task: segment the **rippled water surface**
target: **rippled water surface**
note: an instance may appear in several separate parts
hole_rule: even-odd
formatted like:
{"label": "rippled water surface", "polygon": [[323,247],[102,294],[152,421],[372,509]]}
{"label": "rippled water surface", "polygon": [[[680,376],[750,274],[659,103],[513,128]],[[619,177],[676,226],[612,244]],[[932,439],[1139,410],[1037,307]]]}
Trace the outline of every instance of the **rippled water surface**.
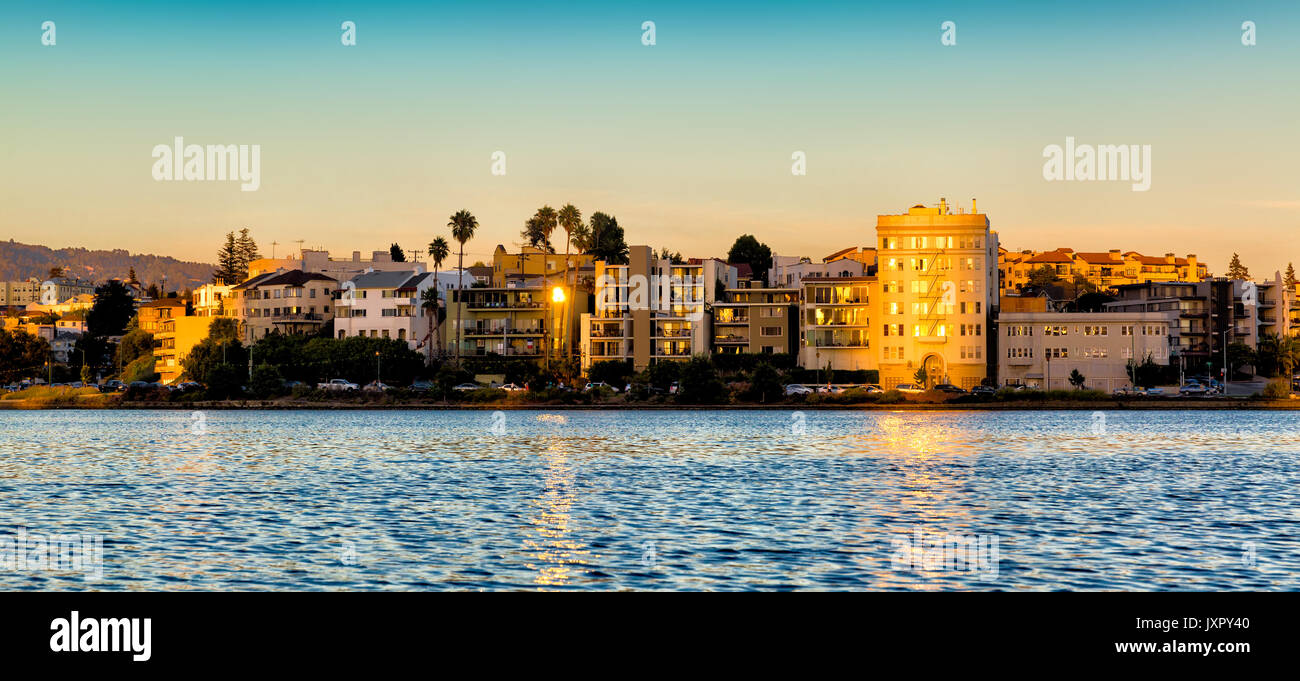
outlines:
{"label": "rippled water surface", "polygon": [[[26,534],[103,534],[103,578],[49,569],[18,569],[11,554],[0,575],[2,589],[922,589],[1300,589],[1300,418],[1287,412],[911,412],[663,411],[470,412],[408,411],[277,412],[0,411],[0,539]],[[932,563],[904,549],[951,535],[986,549],[984,563]]]}

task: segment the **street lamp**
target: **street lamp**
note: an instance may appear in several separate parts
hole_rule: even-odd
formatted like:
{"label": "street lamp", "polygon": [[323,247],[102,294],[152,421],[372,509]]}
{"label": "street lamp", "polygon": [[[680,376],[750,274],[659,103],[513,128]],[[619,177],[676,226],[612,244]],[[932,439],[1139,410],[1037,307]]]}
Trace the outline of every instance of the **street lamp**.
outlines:
{"label": "street lamp", "polygon": [[[552,342],[549,338],[554,324],[554,315],[553,308],[551,308],[548,315],[549,319],[547,334],[544,338],[546,345],[546,367],[549,372],[549,361]],[[565,293],[563,288],[559,286],[554,286],[551,292],[551,302],[555,305],[559,305],[562,312],[566,298]]]}
{"label": "street lamp", "polygon": [[380,351],[375,351],[376,360],[377,364],[377,369],[376,388],[378,388],[381,383],[381,358]]}

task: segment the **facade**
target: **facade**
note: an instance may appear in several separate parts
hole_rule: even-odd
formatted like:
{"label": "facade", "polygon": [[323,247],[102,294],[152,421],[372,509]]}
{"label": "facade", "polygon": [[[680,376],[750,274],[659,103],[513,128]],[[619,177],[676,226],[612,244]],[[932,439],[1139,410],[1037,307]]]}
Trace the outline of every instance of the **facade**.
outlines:
{"label": "facade", "polygon": [[1256,322],[1257,328],[1256,339],[1269,335],[1283,336],[1296,335],[1296,330],[1291,323],[1291,312],[1296,305],[1295,286],[1288,286],[1281,273],[1275,272],[1272,278],[1257,281],[1257,307]]}
{"label": "facade", "polygon": [[855,277],[866,276],[876,264],[876,250],[872,248],[860,248],[843,249],[819,262],[814,262],[806,257],[773,255],[773,264],[767,275],[768,285],[772,287],[799,288],[802,280],[807,277]]}
{"label": "facade", "polygon": [[235,306],[229,303],[233,285],[221,284],[205,284],[193,290],[191,299],[194,316],[207,317],[221,316],[232,317],[237,316]]}
{"label": "facade", "polygon": [[880,329],[878,358],[881,384],[887,389],[902,383],[915,383],[919,369],[924,371],[927,384],[950,383],[970,389],[990,374],[987,348],[991,323],[996,315],[998,270],[996,264],[998,250],[997,233],[989,229],[988,217],[977,212],[957,213],[942,199],[937,207],[913,206],[906,214],[877,216],[879,311],[874,324]]}
{"label": "facade", "polygon": [[1052,312],[1004,313],[999,316],[998,376],[1002,384],[1008,386],[1022,385],[1043,389],[1073,389],[1068,379],[1075,369],[1085,377],[1084,387],[1106,391],[1131,386],[1128,362],[1142,363],[1148,356],[1157,364],[1168,365],[1173,355],[1171,329],[1179,323],[1177,311],[1161,312],[1129,312],[1065,313]]}
{"label": "facade", "polygon": [[725,289],[720,298],[712,307],[712,352],[719,354],[770,354],[779,353],[795,355],[798,351],[800,334],[799,315],[800,290],[795,288],[767,288],[756,280],[750,280],[739,287]]}
{"label": "facade", "polygon": [[807,277],[802,280],[800,319],[802,329],[799,362],[802,367],[812,369],[829,368],[837,370],[865,370],[879,368],[878,354],[872,332],[872,320],[877,317],[872,307],[878,284],[876,277]]}
{"label": "facade", "polygon": [[424,309],[422,302],[424,291],[435,288],[435,280],[432,274],[418,270],[401,271],[373,271],[364,273],[340,284],[340,295],[334,303],[334,330],[336,337],[365,336],[405,341],[411,349],[416,349],[433,340],[430,335],[432,311]]}
{"label": "facade", "polygon": [[[557,285],[563,281],[566,255],[562,252],[558,253],[548,253],[543,250],[530,246],[523,246],[519,253],[513,254],[507,252],[503,245],[499,245],[494,249],[491,271],[491,286],[504,287],[511,275],[540,276],[548,279],[558,277]],[[568,258],[570,274],[585,267],[594,267],[595,257],[589,254],[569,253]]]}
{"label": "facade", "polygon": [[265,273],[255,276],[231,289],[231,296],[236,307],[236,316],[240,323],[244,341],[250,344],[274,331],[282,333],[317,333],[324,323],[333,318],[333,298],[339,287],[339,282],[333,278],[319,273],[291,270]]}
{"label": "facade", "polygon": [[52,314],[62,316],[77,311],[89,310],[94,304],[94,294],[80,294],[58,303],[48,305],[40,303],[30,303],[24,308],[27,312]]}
{"label": "facade", "polygon": [[186,316],[186,302],[178,298],[165,298],[160,300],[142,303],[137,308],[137,328],[157,336],[161,331],[163,322],[174,317]]}
{"label": "facade", "polygon": [[635,370],[643,370],[655,361],[684,361],[696,354],[709,353],[713,339],[706,308],[716,302],[725,289],[737,287],[737,269],[717,259],[692,259],[685,263],[673,264],[671,260],[659,258],[650,246],[638,245],[629,248],[629,262],[625,265],[613,265],[597,260],[594,271],[595,312],[582,314],[580,325],[581,366],[585,370],[595,361],[630,360]]}
{"label": "facade", "polygon": [[1000,276],[1000,291],[1005,292],[1017,291],[1028,285],[1030,273],[1044,266],[1051,267],[1061,279],[1072,281],[1077,274],[1103,290],[1125,285],[1155,282],[1182,281],[1199,281],[1209,276],[1207,265],[1198,262],[1196,254],[1190,254],[1185,258],[1177,258],[1172,252],[1160,256],[1146,256],[1135,251],[1121,252],[1120,248],[1102,252],[1076,252],[1069,248],[1058,248],[1051,251],[1024,250],[1015,252],[998,249],[998,268]]}
{"label": "facade", "polygon": [[41,284],[39,279],[34,277],[24,280],[0,282],[0,306],[23,306],[40,302]]}
{"label": "facade", "polygon": [[154,363],[155,369],[159,374],[161,383],[170,384],[179,381],[184,372],[183,361],[192,348],[207,338],[213,320],[211,316],[182,316],[169,317],[161,321],[159,330],[155,335]]}
{"label": "facade", "polygon": [[1224,344],[1243,343],[1253,348],[1258,346],[1260,309],[1258,305],[1258,288],[1253,302],[1247,292],[1256,285],[1246,281],[1215,278],[1197,282],[1166,282],[1123,285],[1116,288],[1117,301],[1104,304],[1106,312],[1171,312],[1177,314],[1177,324],[1170,327],[1172,352],[1188,367],[1199,367],[1209,362],[1219,362],[1224,350]]}
{"label": "facade", "polygon": [[350,258],[332,258],[327,250],[300,249],[298,257],[256,259],[250,262],[248,274],[250,278],[262,274],[271,273],[281,270],[287,271],[300,270],[308,273],[322,274],[339,282],[346,281],[369,270],[378,271],[410,271],[418,267],[422,271],[428,269],[426,265],[418,259],[419,251],[406,251],[407,257],[416,259],[403,262],[393,260],[388,250],[373,251],[370,258],[363,259],[360,251],[353,251]]}
{"label": "facade", "polygon": [[493,355],[542,361],[547,341],[558,337],[563,305],[551,302],[552,291],[539,287],[479,287],[453,291],[452,302],[443,325],[443,345],[451,355],[455,353],[458,307],[461,320],[461,354],[468,357]]}
{"label": "facade", "polygon": [[42,282],[40,288],[40,297],[39,302],[44,305],[55,305],[81,295],[93,295],[95,287],[93,282],[79,279],[63,277],[57,277]]}

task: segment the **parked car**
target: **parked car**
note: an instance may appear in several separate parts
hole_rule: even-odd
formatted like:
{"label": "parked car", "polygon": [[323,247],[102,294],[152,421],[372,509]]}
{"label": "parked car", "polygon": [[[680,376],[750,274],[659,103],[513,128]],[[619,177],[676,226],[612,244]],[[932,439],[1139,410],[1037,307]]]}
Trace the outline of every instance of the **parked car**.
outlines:
{"label": "parked car", "polygon": [[102,393],[123,391],[126,389],[126,385],[121,381],[117,379],[111,379],[100,385],[99,388]]}
{"label": "parked car", "polygon": [[524,388],[514,383],[508,383],[501,386],[500,385],[500,389],[510,392],[523,391]]}
{"label": "parked car", "polygon": [[896,385],[895,389],[902,393],[909,394],[920,394],[926,392],[922,387],[915,384],[907,383]]}
{"label": "parked car", "polygon": [[617,393],[619,389],[604,382],[591,382],[586,384],[583,390],[584,392],[593,390],[599,388],[607,388],[616,393]]}
{"label": "parked car", "polygon": [[956,394],[965,394],[967,391],[953,384],[942,383],[936,385],[933,389],[942,392]]}
{"label": "parked car", "polygon": [[877,384],[867,384],[862,387],[866,393],[871,394],[878,394],[884,392],[883,388]]}
{"label": "parked car", "polygon": [[1154,387],[1146,390],[1144,394],[1148,396],[1164,396],[1165,394],[1163,388]]}
{"label": "parked car", "polygon": [[785,386],[784,391],[785,395],[789,396],[794,395],[805,395],[810,394],[814,391],[805,385],[799,384],[790,384]]}
{"label": "parked car", "polygon": [[995,387],[986,385],[978,385],[971,388],[970,393],[974,395],[980,395],[991,396],[996,394],[997,390]]}
{"label": "parked car", "polygon": [[463,392],[467,392],[481,389],[483,387],[475,383],[464,383],[453,386],[453,390]]}
{"label": "parked car", "polygon": [[146,389],[151,387],[150,383],[143,381],[132,381],[128,387],[135,389]]}
{"label": "parked car", "polygon": [[345,379],[337,378],[322,383],[318,383],[317,388],[323,390],[334,392],[353,392],[359,390],[359,386],[355,383],[350,382]]}
{"label": "parked car", "polygon": [[1205,386],[1194,382],[1183,385],[1179,390],[1179,394],[1185,396],[1202,396],[1208,393],[1208,388]]}
{"label": "parked car", "polygon": [[392,386],[378,381],[372,381],[364,386],[362,389],[365,392],[386,392],[392,389]]}
{"label": "parked car", "polygon": [[433,381],[421,379],[413,382],[411,386],[411,391],[422,392],[428,392],[434,388],[434,384]]}
{"label": "parked car", "polygon": [[287,390],[292,390],[295,388],[301,387],[305,385],[305,383],[301,381],[295,380],[282,380],[282,387]]}
{"label": "parked car", "polygon": [[[192,381],[188,381],[177,384],[177,389],[184,392],[199,390],[203,389],[202,384]],[[294,381],[301,386],[301,382]]]}

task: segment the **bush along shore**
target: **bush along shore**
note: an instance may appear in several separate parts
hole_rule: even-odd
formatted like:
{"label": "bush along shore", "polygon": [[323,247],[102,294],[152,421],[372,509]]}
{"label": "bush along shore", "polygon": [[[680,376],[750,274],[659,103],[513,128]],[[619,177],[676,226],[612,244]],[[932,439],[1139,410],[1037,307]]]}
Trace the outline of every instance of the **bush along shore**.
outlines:
{"label": "bush along shore", "polygon": [[507,409],[825,409],[934,410],[1187,409],[1300,409],[1300,400],[1256,395],[1248,398],[1116,396],[1093,390],[1061,390],[1045,391],[1004,389],[988,395],[956,394],[932,391],[906,395],[898,391],[868,392],[863,389],[849,389],[839,393],[764,396],[743,390],[728,390],[724,399],[704,400],[690,398],[689,393],[674,394],[636,386],[629,392],[617,392],[605,386],[588,390],[548,389],[509,391],[491,387],[465,391],[415,390],[398,387],[381,392],[336,392],[301,386],[280,394],[246,395],[216,398],[202,390],[176,391],[163,388],[134,388],[122,393],[101,393],[93,388],[33,388],[0,396],[0,408],[31,409],[87,408],[92,409]]}

